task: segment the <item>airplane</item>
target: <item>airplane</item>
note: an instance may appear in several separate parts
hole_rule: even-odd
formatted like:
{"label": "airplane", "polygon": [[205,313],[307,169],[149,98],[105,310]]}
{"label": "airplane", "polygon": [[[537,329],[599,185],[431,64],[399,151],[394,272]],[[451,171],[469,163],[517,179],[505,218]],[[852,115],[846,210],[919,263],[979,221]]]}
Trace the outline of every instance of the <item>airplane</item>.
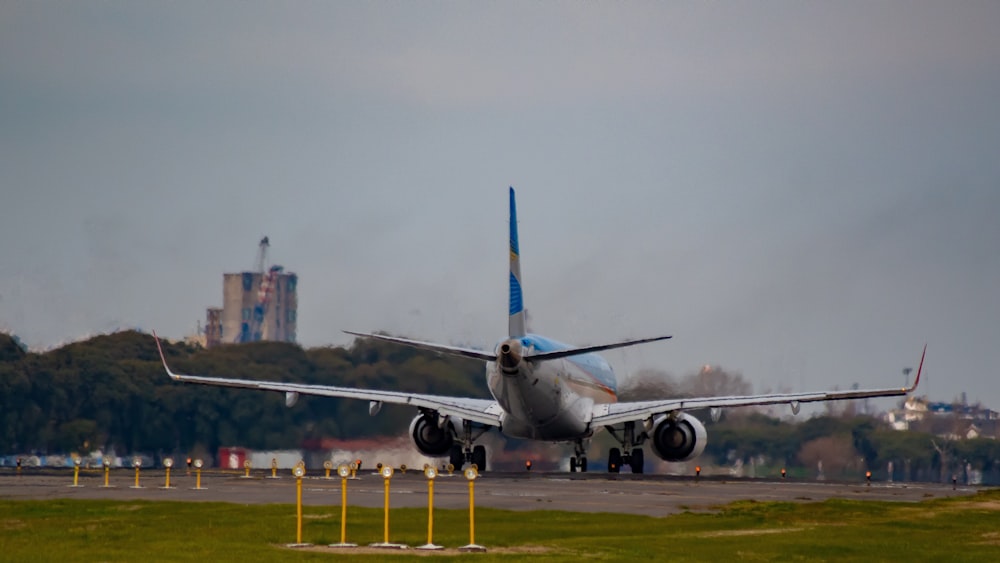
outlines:
{"label": "airplane", "polygon": [[497,429],[507,437],[573,444],[575,452],[569,460],[570,472],[588,471],[586,451],[592,437],[603,428],[621,445],[608,451],[608,472],[618,472],[626,464],[636,475],[645,471],[643,444],[647,443],[658,457],[669,462],[688,461],[700,455],[706,446],[707,432],[700,420],[685,411],[708,408],[714,417],[724,408],[760,405],[788,404],[796,415],[802,403],[905,395],[917,389],[926,351],[925,345],[913,387],[858,390],[663,399],[629,402],[617,401],[617,382],[611,366],[598,352],[670,339],[663,336],[576,347],[528,331],[521,280],[515,192],[512,186],[509,192],[509,291],[508,334],[488,351],[379,334],[343,331],[355,336],[380,340],[430,351],[486,361],[485,375],[493,400],[271,381],[262,381],[178,374],[170,370],[155,331],[154,335],[165,371],[173,379],[180,382],[284,392],[287,406],[292,407],[300,394],[369,400],[369,413],[374,416],[384,403],[414,406],[418,411],[408,430],[417,450],[430,457],[446,457],[456,468],[472,463],[485,472],[487,458],[485,446],[474,443],[488,430]]}

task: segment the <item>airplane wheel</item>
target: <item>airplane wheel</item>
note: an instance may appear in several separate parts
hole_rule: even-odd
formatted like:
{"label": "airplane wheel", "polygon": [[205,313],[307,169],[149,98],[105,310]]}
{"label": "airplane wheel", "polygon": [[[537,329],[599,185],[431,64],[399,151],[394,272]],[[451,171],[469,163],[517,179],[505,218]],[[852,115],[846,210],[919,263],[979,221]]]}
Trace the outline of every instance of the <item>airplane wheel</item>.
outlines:
{"label": "airplane wheel", "polygon": [[611,448],[610,450],[608,462],[608,473],[619,473],[622,463],[622,458],[620,450],[617,448]]}
{"label": "airplane wheel", "polygon": [[587,472],[587,461],[586,457],[580,457],[578,461],[579,469],[580,467],[580,472]]}
{"label": "airplane wheel", "polygon": [[644,451],[640,448],[636,448],[632,450],[630,462],[633,474],[644,474]]}
{"label": "airplane wheel", "polygon": [[577,470],[577,459],[575,456],[570,458],[570,472],[574,474]]}
{"label": "airplane wheel", "polygon": [[449,463],[454,467],[460,471],[464,463],[464,456],[462,447],[456,444],[451,447],[449,454]]}
{"label": "airplane wheel", "polygon": [[477,445],[473,447],[472,461],[477,467],[478,472],[486,472],[486,450],[484,446],[480,445]]}

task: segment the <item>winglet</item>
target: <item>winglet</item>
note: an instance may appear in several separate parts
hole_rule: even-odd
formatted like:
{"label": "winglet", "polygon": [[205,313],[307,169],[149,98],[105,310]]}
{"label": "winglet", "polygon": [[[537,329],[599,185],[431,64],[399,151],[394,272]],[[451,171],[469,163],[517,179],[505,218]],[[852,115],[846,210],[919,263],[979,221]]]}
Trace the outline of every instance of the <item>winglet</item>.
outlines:
{"label": "winglet", "polygon": [[926,353],[927,345],[925,344],[922,354],[919,366],[918,367],[918,372],[916,376],[915,380],[912,386],[908,390],[907,388],[907,393],[912,392],[917,388],[919,382]]}
{"label": "winglet", "polygon": [[178,379],[178,376],[171,371],[167,364],[163,350],[159,339],[154,330],[152,334],[156,343],[162,363],[169,377],[176,380]]}

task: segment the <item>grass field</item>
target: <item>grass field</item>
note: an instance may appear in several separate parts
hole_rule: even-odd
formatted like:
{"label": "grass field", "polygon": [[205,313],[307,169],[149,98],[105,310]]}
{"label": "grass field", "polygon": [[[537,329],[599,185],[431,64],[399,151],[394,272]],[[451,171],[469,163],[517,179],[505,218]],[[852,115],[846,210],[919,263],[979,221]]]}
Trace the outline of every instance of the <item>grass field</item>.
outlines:
{"label": "grass field", "polygon": [[[897,561],[1000,561],[1000,491],[994,490],[973,496],[929,501],[917,504],[834,500],[818,503],[734,503],[713,514],[689,513],[660,518],[614,514],[590,514],[547,511],[515,512],[477,508],[475,542],[490,549],[486,554],[461,554],[484,561],[534,559],[551,561],[668,559],[676,561],[715,561],[723,558],[754,561],[876,560]],[[324,546],[340,540],[340,507],[304,507],[303,541],[323,546],[314,551],[283,547],[295,539],[295,505],[246,505],[219,503],[133,502],[57,500],[53,501],[0,501],[0,561],[136,561],[140,560],[241,561],[327,560],[347,556],[360,561],[419,557],[415,551],[334,551]],[[390,514],[390,541],[416,546],[426,543],[427,522],[425,509],[393,509]],[[348,512],[348,542],[365,545],[383,540],[383,511],[351,507]],[[469,543],[468,512],[443,509],[435,513],[435,543],[454,548]],[[435,556],[453,558],[459,553],[451,549]]]}

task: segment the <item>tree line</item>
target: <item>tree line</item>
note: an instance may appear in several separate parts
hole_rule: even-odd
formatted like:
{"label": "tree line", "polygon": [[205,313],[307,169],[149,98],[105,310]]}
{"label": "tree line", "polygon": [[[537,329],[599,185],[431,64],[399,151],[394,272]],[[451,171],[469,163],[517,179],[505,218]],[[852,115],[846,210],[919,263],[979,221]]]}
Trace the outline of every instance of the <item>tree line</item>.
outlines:
{"label": "tree line", "polygon": [[[61,453],[113,449],[126,452],[183,452],[198,448],[213,452],[220,446],[238,445],[256,449],[293,449],[309,438],[331,437],[343,440],[399,434],[414,416],[413,409],[388,405],[375,417],[369,416],[367,401],[302,396],[293,408],[286,407],[282,393],[250,391],[173,382],[165,373],[152,336],[128,330],[77,342],[43,353],[28,353],[11,337],[0,334],[0,453]],[[162,343],[172,370],[183,373],[453,395],[488,398],[481,362],[444,356],[368,339],[359,339],[350,347],[323,347],[308,349],[289,343],[261,342],[205,349],[181,343]]]}

